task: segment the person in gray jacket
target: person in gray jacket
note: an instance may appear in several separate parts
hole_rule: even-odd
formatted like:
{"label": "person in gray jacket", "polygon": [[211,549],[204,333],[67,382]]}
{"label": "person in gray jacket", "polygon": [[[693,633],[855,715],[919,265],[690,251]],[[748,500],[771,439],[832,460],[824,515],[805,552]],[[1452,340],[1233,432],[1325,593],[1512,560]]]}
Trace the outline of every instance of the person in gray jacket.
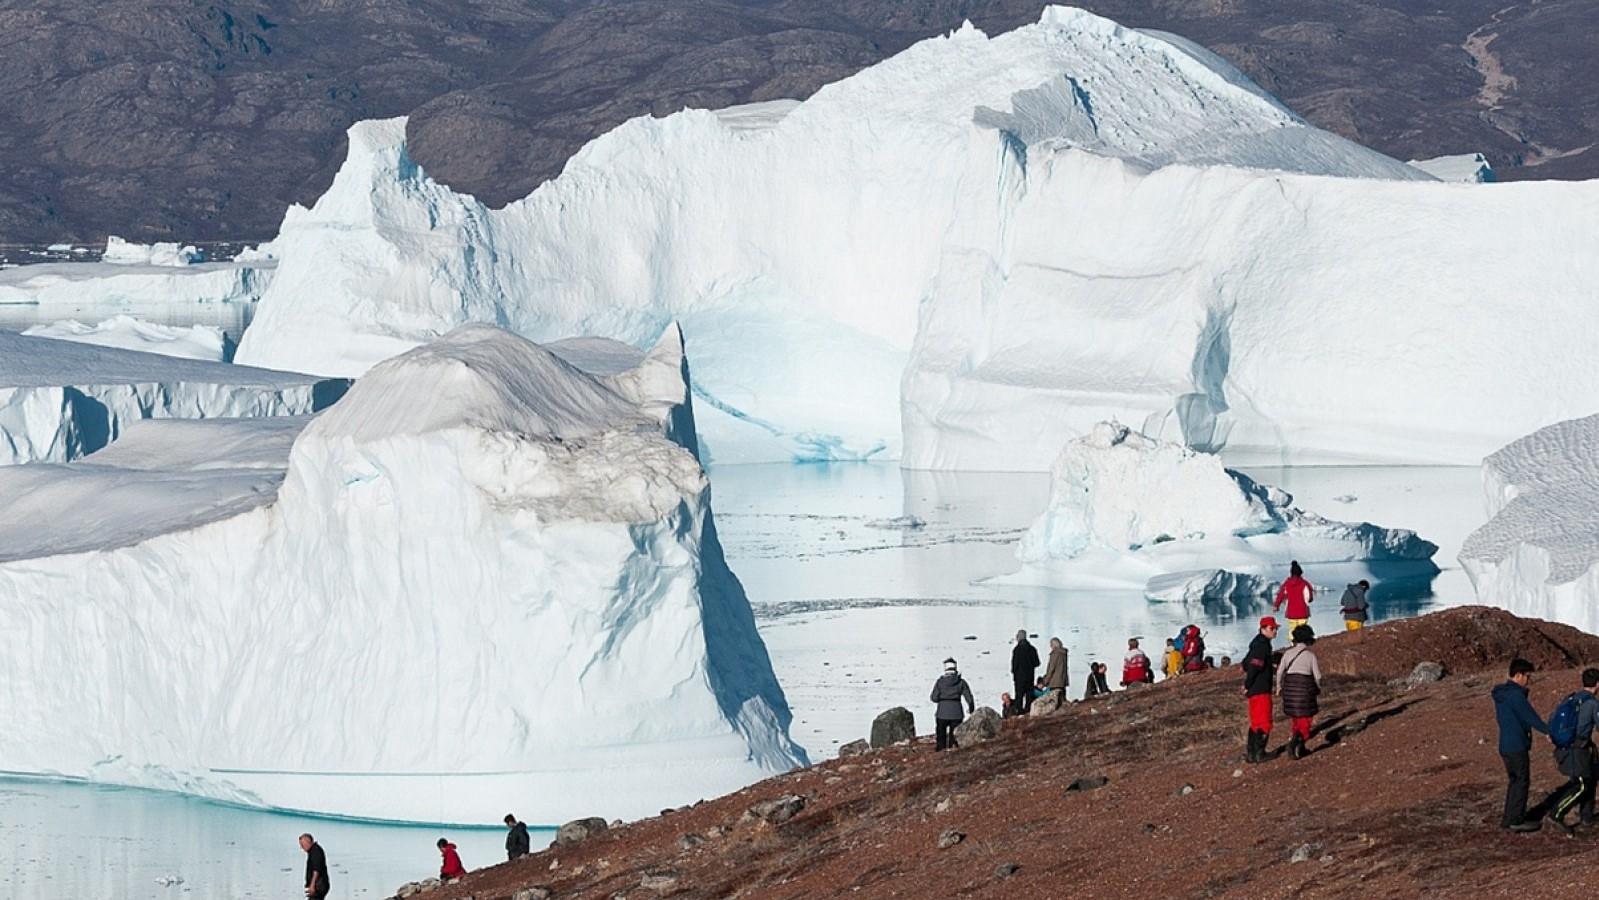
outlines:
{"label": "person in gray jacket", "polygon": [[1341,610],[1345,623],[1346,631],[1357,631],[1363,628],[1368,619],[1369,603],[1367,596],[1370,586],[1369,582],[1363,579],[1357,582],[1347,585],[1341,600]]}
{"label": "person in gray jacket", "polygon": [[935,752],[957,747],[954,730],[963,720],[962,699],[968,712],[975,711],[975,704],[971,688],[959,673],[954,658],[944,660],[944,674],[935,682],[930,699],[936,704],[935,721]]}
{"label": "person in gray jacket", "polygon": [[1318,696],[1320,691],[1321,675],[1317,658],[1311,648],[1315,641],[1313,629],[1308,625],[1299,625],[1292,632],[1293,645],[1283,653],[1276,674],[1276,689],[1281,698],[1283,715],[1290,720],[1292,734],[1286,753],[1293,759],[1301,759],[1306,753],[1305,747],[1310,739],[1314,716],[1319,712]]}

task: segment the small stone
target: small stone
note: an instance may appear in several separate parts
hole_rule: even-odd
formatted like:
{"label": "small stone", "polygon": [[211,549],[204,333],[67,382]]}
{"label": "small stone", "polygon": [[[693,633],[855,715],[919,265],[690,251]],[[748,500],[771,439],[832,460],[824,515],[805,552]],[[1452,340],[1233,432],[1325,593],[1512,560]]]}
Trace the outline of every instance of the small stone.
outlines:
{"label": "small stone", "polygon": [[965,834],[957,829],[951,828],[943,831],[939,836],[937,840],[937,846],[939,850],[951,848],[964,840]]}
{"label": "small stone", "polygon": [[880,748],[890,746],[900,741],[909,740],[915,738],[915,724],[914,715],[903,707],[896,707],[879,714],[872,723],[869,743],[872,748]]}
{"label": "small stone", "polygon": [[707,840],[713,840],[719,838],[723,835],[724,831],[720,826],[712,826],[703,833]]}
{"label": "small stone", "polygon": [[843,782],[845,779],[841,776],[834,775],[828,777],[824,780],[824,784],[829,785],[835,785]]}
{"label": "small stone", "polygon": [[951,798],[946,798],[939,801],[934,808],[935,813],[939,813],[940,814],[948,812],[953,806],[953,802]]}
{"label": "small stone", "polygon": [[1145,823],[1142,827],[1143,832],[1147,834],[1152,834],[1156,832],[1156,826],[1151,823]]}
{"label": "small stone", "polygon": [[512,900],[548,900],[553,895],[549,888],[541,887],[531,887],[519,890],[512,894]]}
{"label": "small stone", "polygon": [[609,824],[609,828],[613,829],[622,827],[623,821],[619,819],[614,819]]}
{"label": "small stone", "polygon": [[678,845],[682,851],[689,851],[705,843],[705,838],[697,834],[690,833],[682,835],[679,839]]}
{"label": "small stone", "polygon": [[1022,868],[1019,864],[1012,862],[1009,862],[998,865],[994,871],[995,878],[1004,879],[1013,875]]}
{"label": "small stone", "polygon": [[680,873],[672,869],[649,869],[641,876],[640,887],[644,889],[663,893],[673,890],[677,887],[680,877]]}
{"label": "small stone", "polygon": [[610,825],[602,818],[596,816],[572,821],[560,826],[552,846],[569,846],[577,844],[595,835],[602,833],[608,829]]}
{"label": "small stone", "polygon": [[746,816],[776,825],[788,821],[804,809],[806,802],[805,798],[797,795],[788,795],[755,804],[746,812]]}
{"label": "small stone", "polygon": [[1195,786],[1190,783],[1184,783],[1175,791],[1174,796],[1186,796],[1193,793],[1196,789]]}
{"label": "small stone", "polygon": [[868,740],[860,739],[845,744],[839,747],[838,756],[841,758],[851,757],[861,755],[867,753],[872,748]]}
{"label": "small stone", "polygon": [[1108,784],[1109,780],[1107,776],[1089,776],[1076,779],[1065,788],[1066,792],[1082,792],[1096,789]]}
{"label": "small stone", "polygon": [[1312,843],[1305,843],[1294,848],[1291,852],[1289,858],[1289,863],[1301,863],[1306,862],[1313,858],[1320,849],[1320,845]]}
{"label": "small stone", "polygon": [[1244,771],[1240,768],[1236,768],[1232,773],[1232,778],[1239,778],[1244,775]]}
{"label": "small stone", "polygon": [[976,635],[967,635],[963,637],[963,640],[968,641],[975,641],[978,639]]}
{"label": "small stone", "polygon": [[1330,865],[1335,861],[1335,857],[1331,854],[1325,854],[1320,857],[1319,862],[1324,865]]}

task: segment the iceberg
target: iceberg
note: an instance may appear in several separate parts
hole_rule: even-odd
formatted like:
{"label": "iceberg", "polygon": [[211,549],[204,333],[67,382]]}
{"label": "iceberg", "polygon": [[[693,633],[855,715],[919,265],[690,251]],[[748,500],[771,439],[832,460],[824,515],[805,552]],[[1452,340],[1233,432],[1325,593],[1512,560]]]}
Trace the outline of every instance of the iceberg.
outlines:
{"label": "iceberg", "polygon": [[1599,630],[1599,488],[1599,414],[1553,424],[1508,444],[1483,460],[1483,473],[1489,520],[1467,538],[1458,557],[1482,602],[1528,616],[1559,621],[1591,632]]}
{"label": "iceberg", "polygon": [[64,462],[90,454],[118,439],[132,423],[145,419],[292,416],[308,414],[332,405],[349,385],[346,379],[330,379],[16,334],[0,331],[0,467],[35,462]]}
{"label": "iceberg", "polygon": [[1495,173],[1490,163],[1482,152],[1444,156],[1423,160],[1412,160],[1409,164],[1443,181],[1471,183],[1484,183],[1496,181]]}
{"label": "iceberg", "polygon": [[0,469],[0,612],[17,638],[0,663],[0,680],[25,697],[0,741],[0,769],[157,788],[271,808],[399,821],[477,823],[497,819],[509,798],[530,822],[549,825],[581,816],[635,817],[734,789],[807,760],[788,734],[790,714],[741,586],[724,561],[711,514],[709,485],[697,454],[682,337],[672,328],[651,352],[585,338],[541,347],[488,325],[469,325],[371,368],[334,407],[313,418],[141,422],[113,445],[79,462]]}
{"label": "iceberg", "polygon": [[1114,422],[1103,422],[1064,447],[1053,466],[1049,505],[1019,542],[1017,553],[1024,567],[1000,581],[1083,589],[1141,589],[1150,599],[1183,602],[1237,600],[1258,596],[1269,587],[1268,575],[1298,559],[1309,573],[1344,578],[1428,578],[1440,571],[1431,560],[1438,547],[1409,530],[1334,521],[1293,506],[1291,495],[1224,467],[1219,457],[1174,442],[1158,440]]}
{"label": "iceberg", "polygon": [[[1035,24],[992,38],[971,27],[922,42],[803,101],[634,119],[593,141],[528,197],[495,211],[430,179],[406,151],[404,119],[362,122],[349,129],[349,152],[330,189],[309,208],[291,207],[272,246],[280,262],[237,357],[254,365],[351,376],[469,320],[499,324],[536,341],[593,333],[645,347],[672,321],[680,322],[693,353],[704,451],[718,461],[890,458],[902,455],[901,380],[907,377],[906,462],[915,466],[1014,467],[1019,453],[1046,469],[1031,447],[946,455],[959,424],[931,406],[932,345],[917,338],[929,303],[960,306],[986,251],[971,242],[976,221],[990,227],[983,238],[1025,242],[1019,229],[1041,227],[1052,243],[1050,271],[1074,272],[1076,251],[1054,225],[1012,219],[1028,178],[1060,180],[1068,169],[1101,178],[1092,161],[1114,162],[1136,172],[1177,168],[1202,182],[1216,171],[1275,190],[1283,171],[1325,177],[1329,191],[1358,195],[1372,179],[1439,188],[1426,173],[1308,125],[1215,56],[1180,38],[1128,29],[1080,10],[1052,7]],[[1104,282],[1129,293],[1072,303],[1060,278],[1050,288],[1069,308],[1036,309],[1064,323],[1095,309],[1117,320],[1157,312],[1164,288],[1107,272]],[[1055,343],[1061,324],[1013,359],[1024,368],[1034,357],[1070,358],[1076,345]],[[1163,216],[1195,203],[1182,186],[1174,193],[1144,192]],[[1051,194],[1049,216],[1072,216],[1077,199]],[[1190,309],[1166,307],[1175,341]],[[1137,376],[1145,364],[1106,367],[1094,359],[1083,366]],[[1067,432],[1053,425],[1043,442],[1058,449]],[[1126,346],[1126,357],[1177,356]]]}
{"label": "iceberg", "polygon": [[268,257],[221,262],[200,262],[183,265],[146,264],[135,260],[118,262],[45,262],[0,270],[0,304],[27,304],[98,308],[125,306],[152,307],[170,304],[205,303],[253,303],[262,295],[277,263]]}
{"label": "iceberg", "polygon": [[113,234],[107,238],[107,243],[100,261],[106,264],[152,266],[181,267],[203,262],[205,257],[203,252],[191,245],[184,245],[173,242],[159,242],[151,244],[140,244],[127,241]]}
{"label": "iceberg", "polygon": [[26,335],[151,353],[182,358],[221,362],[230,354],[230,342],[219,327],[204,325],[195,325],[184,328],[147,322],[125,314],[120,314],[94,324],[87,324],[71,319],[29,327],[21,333]]}

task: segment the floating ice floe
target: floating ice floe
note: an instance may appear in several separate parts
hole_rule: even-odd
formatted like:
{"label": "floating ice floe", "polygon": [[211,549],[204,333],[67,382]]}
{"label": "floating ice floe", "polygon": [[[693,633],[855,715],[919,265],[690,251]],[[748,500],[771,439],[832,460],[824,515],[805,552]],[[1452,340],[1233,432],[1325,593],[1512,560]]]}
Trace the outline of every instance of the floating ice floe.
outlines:
{"label": "floating ice floe", "polygon": [[1224,467],[1219,457],[1145,435],[1116,423],[1099,423],[1085,436],[1068,443],[1055,462],[1049,505],[1018,544],[1022,570],[1000,581],[1086,589],[1141,589],[1150,599],[1186,602],[1245,599],[1264,595],[1294,559],[1302,563],[1313,579],[1426,578],[1439,572],[1431,559],[1438,547],[1407,530],[1330,520],[1292,506],[1292,496]]}
{"label": "floating ice floe", "polygon": [[1592,632],[1599,631],[1599,414],[1548,426],[1513,442],[1487,457],[1482,466],[1490,520],[1467,538],[1458,557],[1476,588],[1478,600],[1522,615],[1555,620]]}
{"label": "floating ice floe", "polygon": [[372,368],[330,411],[308,418],[142,422],[113,445],[78,463],[0,468],[0,615],[13,639],[0,660],[0,682],[22,697],[0,739],[0,769],[172,790],[258,806],[392,820],[478,824],[499,817],[509,801],[533,823],[552,824],[582,816],[634,817],[729,791],[806,761],[788,734],[790,715],[741,586],[723,559],[710,510],[710,487],[696,454],[682,342],[675,329],[648,355],[615,342],[582,340],[541,347],[489,326],[471,325]]}
{"label": "floating ice floe", "polygon": [[116,315],[94,324],[87,324],[74,320],[65,320],[33,326],[23,331],[24,335],[56,339],[183,358],[222,362],[230,352],[229,342],[220,328],[206,325],[176,327],[147,322],[128,315]]}

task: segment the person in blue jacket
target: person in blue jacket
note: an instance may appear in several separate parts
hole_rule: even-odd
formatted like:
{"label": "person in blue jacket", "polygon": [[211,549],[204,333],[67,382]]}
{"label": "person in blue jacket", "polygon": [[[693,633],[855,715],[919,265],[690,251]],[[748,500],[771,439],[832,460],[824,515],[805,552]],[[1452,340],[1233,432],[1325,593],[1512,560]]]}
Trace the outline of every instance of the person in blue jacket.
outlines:
{"label": "person in blue jacket", "polygon": [[1499,733],[1499,751],[1505,766],[1508,780],[1501,826],[1512,831],[1530,832],[1539,830],[1541,823],[1538,817],[1528,819],[1526,807],[1530,784],[1530,768],[1531,730],[1548,735],[1547,726],[1528,700],[1528,685],[1535,666],[1528,660],[1517,658],[1510,662],[1508,681],[1493,688],[1492,694]]}

